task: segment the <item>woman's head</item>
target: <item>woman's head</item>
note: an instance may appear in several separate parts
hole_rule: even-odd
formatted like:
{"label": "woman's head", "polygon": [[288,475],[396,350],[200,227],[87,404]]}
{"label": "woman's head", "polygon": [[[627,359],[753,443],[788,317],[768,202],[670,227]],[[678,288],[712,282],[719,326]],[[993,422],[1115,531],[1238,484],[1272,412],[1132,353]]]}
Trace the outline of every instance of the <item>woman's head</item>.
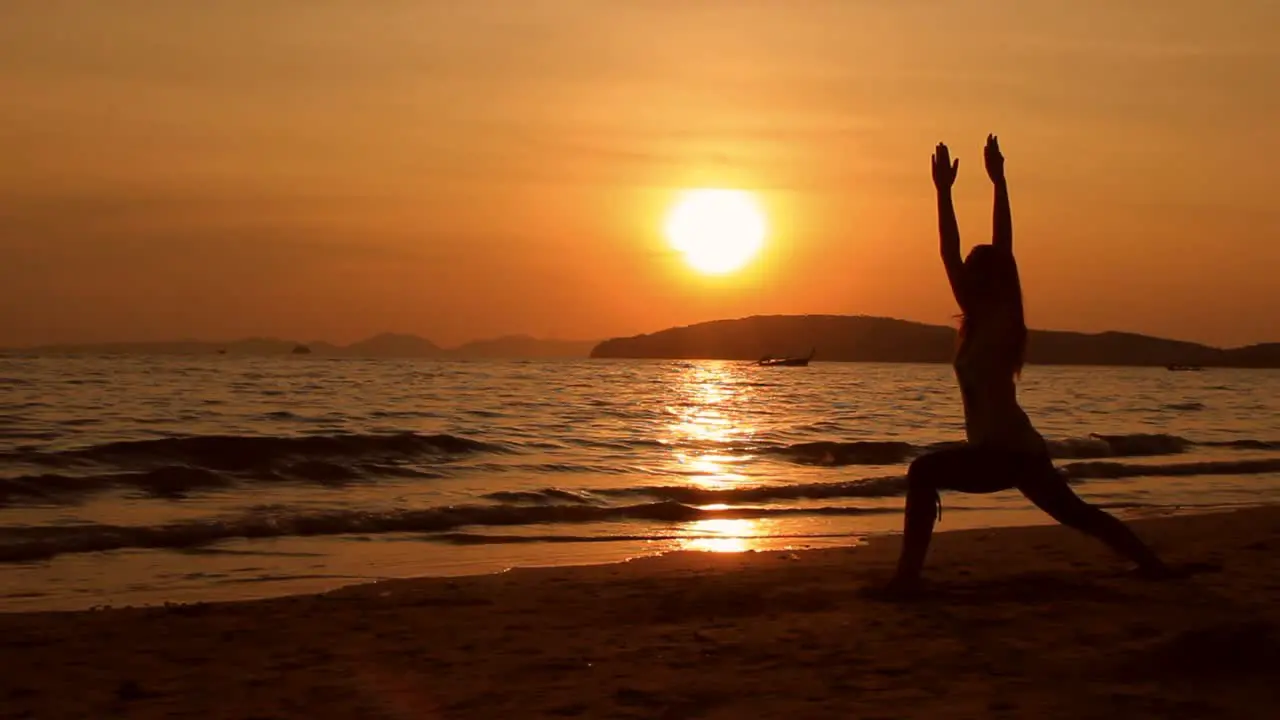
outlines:
{"label": "woman's head", "polygon": [[964,315],[961,328],[961,343],[965,342],[974,326],[995,323],[1008,331],[1005,354],[1011,373],[1018,374],[1023,364],[1027,334],[1018,269],[1013,254],[1005,249],[985,244],[974,247],[964,261]]}
{"label": "woman's head", "polygon": [[974,246],[964,262],[964,274],[966,301],[966,314],[985,315],[989,313],[1002,313],[1016,310],[1021,316],[1022,300],[1017,264],[1012,253],[988,244]]}

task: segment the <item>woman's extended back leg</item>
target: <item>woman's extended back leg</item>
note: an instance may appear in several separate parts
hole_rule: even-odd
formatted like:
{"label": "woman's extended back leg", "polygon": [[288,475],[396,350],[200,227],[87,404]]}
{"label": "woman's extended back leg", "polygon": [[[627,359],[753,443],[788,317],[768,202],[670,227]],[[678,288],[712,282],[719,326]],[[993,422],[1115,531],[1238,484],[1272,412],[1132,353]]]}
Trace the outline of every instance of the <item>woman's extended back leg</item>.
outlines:
{"label": "woman's extended back leg", "polygon": [[1144,571],[1162,573],[1165,569],[1163,562],[1121,521],[1103,510],[1084,501],[1070,487],[1063,476],[1050,464],[1032,479],[1018,485],[1025,496],[1041,509],[1062,524],[1079,530],[1099,539],[1119,554],[1138,564]]}

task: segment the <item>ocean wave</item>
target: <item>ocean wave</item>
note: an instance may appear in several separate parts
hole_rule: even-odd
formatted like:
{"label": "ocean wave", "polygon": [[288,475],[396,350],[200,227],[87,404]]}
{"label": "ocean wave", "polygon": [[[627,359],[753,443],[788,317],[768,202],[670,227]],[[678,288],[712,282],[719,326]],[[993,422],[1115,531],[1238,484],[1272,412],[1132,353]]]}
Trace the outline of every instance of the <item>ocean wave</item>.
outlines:
{"label": "ocean wave", "polygon": [[[239,472],[222,471],[188,465],[168,465],[142,470],[88,474],[38,473],[0,479],[0,506],[22,503],[72,503],[90,495],[112,491],[138,492],[154,498],[179,499],[196,492],[278,483],[305,484],[336,488],[390,478],[420,480],[446,477],[444,472],[383,458],[383,462],[331,461],[317,458],[275,459],[272,465]],[[693,485],[638,485],[621,488],[513,490],[495,491],[482,496],[487,501],[526,505],[598,505],[640,498],[695,504],[761,502],[842,497],[890,497],[905,491],[905,475],[898,474],[847,481],[709,488]],[[1093,479],[1120,479],[1134,477],[1210,475],[1241,475],[1280,472],[1280,458],[1267,458],[1148,464],[1106,461],[1101,458],[1114,458],[1091,445],[1077,445],[1064,455],[1094,459],[1061,465],[1062,472],[1075,483]],[[590,471],[597,475],[660,475],[630,466],[585,466],[541,463],[516,467],[548,475]],[[1269,443],[1234,441],[1223,446],[1247,449],[1273,449]],[[498,473],[509,469],[501,464],[480,464],[469,469]],[[1138,445],[1145,454],[1162,443],[1172,453],[1176,440],[1156,440],[1154,445]],[[1108,445],[1109,451],[1127,449],[1122,445]]]}
{"label": "ocean wave", "polygon": [[[710,488],[682,485],[659,485],[581,490],[550,488],[533,491],[503,491],[484,495],[486,499],[510,503],[538,505],[599,505],[620,500],[645,499],[695,505],[730,504],[842,498],[879,498],[899,496],[905,493],[907,484],[905,474],[844,481],[719,488]],[[1080,462],[1063,465],[1060,469],[1072,482],[1135,477],[1178,477],[1196,475],[1240,475],[1280,473],[1280,457],[1250,460],[1152,464],[1131,464],[1111,462]]]}
{"label": "ocean wave", "polygon": [[[1086,437],[1047,440],[1050,453],[1055,459],[1064,460],[1157,456],[1183,454],[1196,447],[1266,450],[1280,449],[1280,442],[1249,439],[1229,441],[1196,441],[1171,434],[1134,434],[1116,435],[1092,434]],[[738,449],[782,457],[797,464],[828,466],[902,464],[928,452],[962,446],[962,442],[948,442],[920,445],[896,441],[814,441],[786,445],[745,447]]]}
{"label": "ocean wave", "polygon": [[1070,479],[1120,479],[1136,477],[1177,477],[1203,475],[1239,475],[1280,473],[1280,458],[1264,458],[1250,460],[1212,461],[1181,463],[1141,464],[1106,462],[1082,462],[1066,465],[1062,469]]}
{"label": "ocean wave", "polygon": [[[393,433],[277,436],[200,435],[105,443],[77,449],[53,451],[24,448],[0,453],[0,463],[24,464],[60,469],[102,465],[125,471],[183,465],[227,472],[244,472],[302,460],[357,461],[440,459],[482,453],[510,454],[533,450],[562,450],[572,446],[593,450],[640,452],[668,447],[667,441],[638,438],[611,441],[582,436],[559,444],[536,438],[506,443],[482,441],[453,434]],[[754,443],[717,446],[722,452],[778,457],[797,464],[825,466],[902,464],[926,452],[960,446],[960,442],[917,444],[893,440],[817,440],[784,444]],[[1086,437],[1049,440],[1048,445],[1053,457],[1066,460],[1169,455],[1183,453],[1197,446],[1257,450],[1280,450],[1280,441],[1245,439],[1225,441],[1197,441],[1172,434],[1092,434]],[[553,461],[544,468],[549,472],[578,468]],[[590,470],[597,473],[603,469],[593,465]]]}
{"label": "ocean wave", "polygon": [[486,494],[484,498],[499,502],[517,504],[521,503],[542,504],[592,504],[596,502],[588,492],[554,488],[548,488],[543,490],[533,491],[498,491]]}
{"label": "ocean wave", "polygon": [[1196,444],[1208,447],[1217,447],[1248,450],[1280,450],[1280,441],[1267,441],[1252,439],[1240,439],[1242,440],[1207,442],[1200,442]]}
{"label": "ocean wave", "polygon": [[0,562],[30,562],[50,559],[59,555],[129,549],[191,549],[234,538],[261,539],[265,538],[404,533],[444,533],[468,526],[481,527],[521,526],[550,523],[582,523],[634,520],[685,522],[710,518],[742,518],[801,514],[852,515],[897,512],[893,509],[846,507],[808,508],[734,508],[710,510],[668,501],[609,507],[579,506],[548,506],[470,505],[383,512],[350,510],[289,514],[254,513],[235,517],[172,523],[154,526],[126,526],[99,524],[68,526],[18,527],[0,529]]}
{"label": "ocean wave", "polygon": [[442,473],[407,466],[382,463],[361,463],[347,464],[311,459],[289,462],[279,462],[269,469],[258,468],[250,474],[221,471],[186,465],[169,465],[143,470],[79,475],[52,473],[40,473],[0,479],[0,506],[20,502],[55,503],[71,503],[91,495],[112,491],[136,491],[155,498],[177,499],[186,497],[193,492],[231,488],[242,484],[279,483],[297,483],[336,487],[388,477],[419,479],[444,477]]}
{"label": "ocean wave", "polygon": [[20,500],[66,502],[88,495],[115,489],[138,489],[156,497],[181,497],[194,490],[229,487],[235,481],[231,478],[209,470],[184,466],[172,466],[137,472],[113,473],[83,476],[48,473],[0,479],[0,503],[7,504]]}
{"label": "ocean wave", "polygon": [[[906,476],[895,475],[838,482],[735,487],[716,489],[688,486],[647,486],[585,490],[546,489],[535,491],[501,491],[485,496],[492,504],[475,504],[388,511],[335,510],[329,511],[295,511],[279,506],[263,506],[237,516],[150,526],[86,525],[0,528],[0,562],[38,561],[67,553],[99,552],[130,548],[181,549],[199,548],[227,539],[399,533],[447,534],[468,527],[501,527],[641,520],[668,523],[683,523],[704,519],[784,516],[844,515],[901,512],[897,503],[874,507],[774,505],[796,500],[878,499],[903,495],[906,488]],[[1061,470],[1071,482],[1149,476],[1280,473],[1280,458],[1160,464],[1134,464],[1091,460],[1064,465]],[[158,492],[169,486],[218,485],[224,476],[197,471],[184,478],[177,470],[159,482]],[[68,491],[76,492],[76,480],[61,479]]]}
{"label": "ocean wave", "polygon": [[1092,434],[1086,438],[1054,440],[1048,442],[1051,455],[1057,459],[1087,459],[1107,457],[1134,457],[1182,454],[1197,443],[1179,436],[1164,434],[1137,434],[1115,435]]}
{"label": "ocean wave", "polygon": [[899,475],[839,482],[808,483],[721,488],[711,488],[683,485],[658,485],[571,491],[555,488],[533,491],[489,493],[485,498],[498,501],[539,505],[566,505],[601,504],[621,500],[645,499],[694,505],[728,504],[853,497],[891,497],[905,493],[906,477]]}
{"label": "ocean wave", "polygon": [[67,467],[89,463],[105,463],[122,466],[151,466],[169,464],[183,464],[224,471],[243,471],[270,466],[279,461],[303,458],[318,459],[407,458],[505,451],[505,446],[446,434],[428,435],[406,432],[391,434],[349,434],[275,437],[269,436],[191,436],[115,442],[72,450],[49,452],[30,450],[0,453],[0,462],[13,462],[55,467]]}

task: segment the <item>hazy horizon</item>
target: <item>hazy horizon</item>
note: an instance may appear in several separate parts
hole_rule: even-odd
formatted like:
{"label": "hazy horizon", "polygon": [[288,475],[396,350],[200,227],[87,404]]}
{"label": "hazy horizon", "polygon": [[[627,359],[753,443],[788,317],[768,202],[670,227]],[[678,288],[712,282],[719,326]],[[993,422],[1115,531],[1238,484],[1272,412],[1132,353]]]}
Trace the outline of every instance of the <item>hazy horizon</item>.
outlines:
{"label": "hazy horizon", "polygon": [[[1268,1],[1142,3],[1098,0],[940,3],[616,0],[544,0],[538,3],[340,0],[305,6],[278,0],[191,5],[148,0],[13,3],[0,27],[0,152],[0,346],[271,336],[349,344],[391,327],[448,346],[509,334],[597,341],[710,320],[764,314],[862,314],[949,325],[956,311],[940,267],[928,159],[936,141],[947,141],[961,161],[956,197],[965,247],[990,237],[990,187],[981,166],[981,140],[997,131],[1008,158],[1018,257],[1031,327],[1089,332],[1118,330],[1229,347],[1278,341],[1280,242],[1280,136],[1280,6]],[[661,235],[662,216],[678,190],[700,186],[751,189],[765,209],[770,231],[762,254],[739,273],[713,278],[691,271]]]}
{"label": "hazy horizon", "polygon": [[[655,334],[669,329],[712,322],[748,320],[751,316],[746,317],[720,318],[688,324],[646,329],[634,333],[616,334],[593,338],[542,336],[519,332],[511,332],[465,338],[451,342],[442,342],[431,336],[411,331],[381,330],[357,335],[354,340],[338,341],[322,337],[308,337],[297,335],[252,335],[229,337],[212,337],[187,334],[164,338],[145,340],[123,337],[99,341],[46,343],[21,346],[0,344],[0,350],[17,350],[53,346],[157,344],[198,343],[202,344],[235,343],[249,341],[269,341],[307,343],[323,343],[338,347],[343,347],[385,336],[412,337],[428,341],[445,350],[456,349],[467,345],[506,340],[526,339],[542,343],[585,344],[599,344],[615,339]],[[1273,344],[1280,342],[1264,340],[1238,345],[1216,345],[1174,336],[1155,336],[1119,328],[1108,328],[1095,332],[1102,333],[1109,332],[1144,335],[1161,339],[1197,343],[1226,350],[1249,346]],[[845,317],[863,317],[947,327],[948,323],[930,323],[915,319],[863,315],[849,312]],[[1080,332],[1058,328],[1033,326],[1028,327],[1031,332]],[[819,313],[799,313],[788,317],[802,317]]]}

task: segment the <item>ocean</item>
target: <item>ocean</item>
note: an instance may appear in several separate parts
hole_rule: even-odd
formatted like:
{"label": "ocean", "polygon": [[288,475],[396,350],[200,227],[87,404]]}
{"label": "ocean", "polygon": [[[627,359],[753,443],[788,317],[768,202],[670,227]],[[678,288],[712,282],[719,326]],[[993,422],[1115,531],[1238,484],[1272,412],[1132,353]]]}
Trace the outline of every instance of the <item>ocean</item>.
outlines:
{"label": "ocean", "polygon": [[[489,573],[516,567],[607,562],[672,551],[769,551],[870,542],[900,529],[905,466],[920,453],[964,439],[961,404],[950,366],[943,365],[815,363],[807,368],[759,368],[747,363],[708,361],[512,361],[468,362],[222,357],[0,357],[0,610],[66,609],[271,596],[396,577]],[[1024,373],[1019,397],[1079,493],[1123,517],[1280,501],[1280,371],[1030,366]],[[945,494],[941,530],[1051,522],[1014,491],[980,496]]]}

